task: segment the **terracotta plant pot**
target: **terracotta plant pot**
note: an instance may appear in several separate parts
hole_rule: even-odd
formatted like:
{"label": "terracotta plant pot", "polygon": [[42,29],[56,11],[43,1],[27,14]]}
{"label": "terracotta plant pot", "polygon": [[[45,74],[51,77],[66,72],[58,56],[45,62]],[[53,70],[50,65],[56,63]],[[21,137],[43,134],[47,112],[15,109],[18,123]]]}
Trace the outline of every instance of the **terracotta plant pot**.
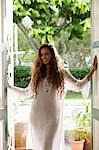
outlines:
{"label": "terracotta plant pot", "polygon": [[71,150],[83,150],[85,140],[80,140],[82,141],[71,141]]}

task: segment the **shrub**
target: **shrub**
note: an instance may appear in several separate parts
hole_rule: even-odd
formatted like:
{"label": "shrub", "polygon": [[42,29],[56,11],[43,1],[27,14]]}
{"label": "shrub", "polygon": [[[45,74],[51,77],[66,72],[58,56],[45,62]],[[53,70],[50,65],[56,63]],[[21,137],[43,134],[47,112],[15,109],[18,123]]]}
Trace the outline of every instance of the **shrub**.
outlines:
{"label": "shrub", "polygon": [[[30,72],[31,68],[28,66],[15,66],[14,69],[14,81],[15,85],[19,87],[23,87],[23,88],[27,86],[31,78],[31,73]],[[82,79],[89,73],[91,68],[70,68],[69,70],[73,76],[74,76],[78,79]]]}
{"label": "shrub", "polygon": [[91,68],[90,67],[84,68],[86,67],[82,68],[70,68],[69,70],[73,76],[77,78],[78,79],[82,79],[90,72]]}
{"label": "shrub", "polygon": [[28,84],[29,83],[31,78],[30,67],[26,66],[15,66],[14,69],[14,82],[16,86],[25,88]]}

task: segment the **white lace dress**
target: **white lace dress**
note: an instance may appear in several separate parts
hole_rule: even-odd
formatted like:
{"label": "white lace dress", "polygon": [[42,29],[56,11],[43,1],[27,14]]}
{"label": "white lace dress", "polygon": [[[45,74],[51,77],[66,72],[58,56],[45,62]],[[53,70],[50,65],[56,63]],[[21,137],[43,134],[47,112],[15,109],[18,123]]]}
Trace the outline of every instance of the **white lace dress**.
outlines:
{"label": "white lace dress", "polygon": [[[63,150],[64,144],[64,137],[63,118],[63,103],[64,95],[61,96],[53,86],[48,84],[47,80],[45,79],[39,83],[39,85],[37,91],[37,96],[33,102],[31,108],[29,120],[29,125],[28,129],[27,138],[26,149],[39,150]],[[81,91],[83,95],[88,95],[88,87],[86,88],[87,90],[85,90],[85,85],[82,89],[78,86],[69,80],[65,79],[65,93],[69,90],[77,91]],[[27,94],[25,90],[24,96],[26,94]],[[87,84],[86,85],[87,87]],[[22,94],[22,91],[21,92]]]}
{"label": "white lace dress", "polygon": [[[36,99],[33,101],[30,114],[30,118],[29,131],[27,139],[27,148],[31,148],[35,150],[63,150],[62,145],[63,147],[63,102],[60,96],[57,92],[55,88],[48,84],[47,80],[43,80],[39,85],[37,91],[38,94],[37,95]],[[43,147],[46,145],[47,145],[47,147]],[[29,138],[30,136],[31,138]],[[31,141],[29,140],[31,139]]]}

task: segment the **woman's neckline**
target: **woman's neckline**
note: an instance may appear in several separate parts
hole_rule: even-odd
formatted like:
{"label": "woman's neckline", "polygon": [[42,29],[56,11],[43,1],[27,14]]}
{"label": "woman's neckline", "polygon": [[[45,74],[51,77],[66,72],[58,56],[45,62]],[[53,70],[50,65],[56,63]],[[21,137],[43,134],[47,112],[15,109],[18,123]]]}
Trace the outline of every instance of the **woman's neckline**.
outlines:
{"label": "woman's neckline", "polygon": [[46,80],[48,84],[50,82],[46,79],[48,78],[44,78],[45,82]]}

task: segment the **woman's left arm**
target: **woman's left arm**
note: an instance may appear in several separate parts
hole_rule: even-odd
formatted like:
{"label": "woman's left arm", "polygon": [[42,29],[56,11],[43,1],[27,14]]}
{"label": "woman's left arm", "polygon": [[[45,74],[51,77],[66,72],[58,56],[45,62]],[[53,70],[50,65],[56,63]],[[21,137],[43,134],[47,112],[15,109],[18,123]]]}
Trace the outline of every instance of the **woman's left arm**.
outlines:
{"label": "woman's left arm", "polygon": [[73,86],[73,90],[77,91],[75,90],[81,91],[81,90],[88,82],[92,77],[94,73],[97,69],[97,57],[95,56],[92,69],[90,72],[84,79],[80,80],[76,79],[68,70],[65,70],[65,73],[64,73],[66,81],[67,81],[71,84],[68,84],[68,89],[72,89]]}
{"label": "woman's left arm", "polygon": [[87,76],[83,79],[78,81],[79,83],[80,81],[80,86],[83,87],[87,82],[91,80],[93,75],[97,69],[97,56],[94,57],[93,65],[92,69]]}
{"label": "woman's left arm", "polygon": [[97,69],[97,56],[94,57],[93,67],[89,74],[86,76],[87,80],[89,81],[92,77],[94,73]]}

